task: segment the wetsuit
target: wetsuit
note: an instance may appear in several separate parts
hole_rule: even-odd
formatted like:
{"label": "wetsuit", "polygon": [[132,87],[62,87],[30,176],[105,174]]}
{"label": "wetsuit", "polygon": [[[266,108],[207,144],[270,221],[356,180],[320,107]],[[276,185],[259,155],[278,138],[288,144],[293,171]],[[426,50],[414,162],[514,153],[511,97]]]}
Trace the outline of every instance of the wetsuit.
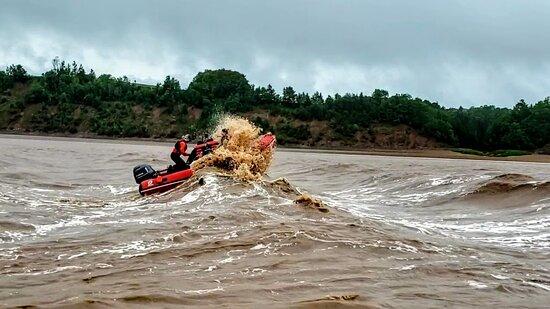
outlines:
{"label": "wetsuit", "polygon": [[189,168],[189,166],[181,156],[184,155],[184,156],[188,156],[190,155],[186,153],[187,148],[187,144],[184,140],[180,140],[175,143],[174,147],[170,156],[171,158],[175,163],[174,169],[179,170],[184,170]]}

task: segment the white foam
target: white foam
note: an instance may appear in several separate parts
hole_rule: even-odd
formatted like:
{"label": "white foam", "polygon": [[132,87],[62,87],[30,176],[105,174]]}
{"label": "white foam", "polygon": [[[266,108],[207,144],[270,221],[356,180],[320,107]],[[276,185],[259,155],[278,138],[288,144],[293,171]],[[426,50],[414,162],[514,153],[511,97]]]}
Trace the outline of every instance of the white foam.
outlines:
{"label": "white foam", "polygon": [[79,257],[89,254],[86,252],[81,252],[83,253],[76,254],[71,256],[67,258],[69,260]]}
{"label": "white foam", "polygon": [[257,244],[257,245],[249,249],[252,250],[259,250],[267,248],[270,248],[266,245],[262,244]]}
{"label": "white foam", "polygon": [[550,291],[550,286],[540,283],[533,282],[527,281],[521,281],[524,283],[533,286],[543,289],[547,291]]}
{"label": "white foam", "polygon": [[187,291],[181,290],[176,290],[176,292],[187,294],[192,294],[201,295],[215,292],[219,291],[223,291],[225,290],[221,287],[219,286],[217,287],[212,289],[208,289],[190,290],[185,290]]}
{"label": "white foam", "polygon": [[509,279],[509,277],[501,275],[495,274],[491,274],[492,277],[499,280],[504,280]]}
{"label": "white foam", "polygon": [[467,281],[468,285],[473,287],[477,289],[483,289],[489,287],[486,284],[472,280],[468,280],[470,281]]}

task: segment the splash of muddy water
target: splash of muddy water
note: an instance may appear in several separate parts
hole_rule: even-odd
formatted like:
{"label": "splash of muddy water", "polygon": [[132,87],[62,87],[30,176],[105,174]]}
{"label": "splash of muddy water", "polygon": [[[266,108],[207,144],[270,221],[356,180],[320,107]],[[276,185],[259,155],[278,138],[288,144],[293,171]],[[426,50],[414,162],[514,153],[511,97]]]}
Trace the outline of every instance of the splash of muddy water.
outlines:
{"label": "splash of muddy water", "polygon": [[201,158],[192,163],[192,167],[195,171],[199,171],[207,167],[215,167],[241,180],[259,180],[267,171],[272,162],[273,152],[272,148],[261,149],[259,143],[259,138],[262,130],[246,119],[238,116],[226,115],[221,118],[212,136],[219,141],[221,138],[223,129],[228,129],[229,133],[229,139],[211,154]]}
{"label": "splash of muddy water", "polygon": [[261,148],[259,142],[261,129],[246,119],[238,116],[230,115],[223,115],[220,119],[212,135],[218,142],[222,137],[222,130],[228,129],[228,140],[211,154],[193,162],[192,167],[200,176],[214,171],[210,168],[216,168],[217,172],[221,172],[225,175],[243,181],[260,181],[265,185],[282,191],[290,196],[294,196],[294,202],[298,205],[323,212],[329,211],[322,201],[306,193],[291,185],[287,180],[283,178],[272,181],[267,181],[262,178],[266,173],[272,161],[275,148]]}

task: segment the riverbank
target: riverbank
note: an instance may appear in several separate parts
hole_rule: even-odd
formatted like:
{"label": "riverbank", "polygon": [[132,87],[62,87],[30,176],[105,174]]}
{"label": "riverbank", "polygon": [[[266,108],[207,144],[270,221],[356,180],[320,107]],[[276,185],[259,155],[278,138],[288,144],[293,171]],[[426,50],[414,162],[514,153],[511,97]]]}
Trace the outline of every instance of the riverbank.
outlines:
{"label": "riverbank", "polygon": [[[314,148],[290,146],[280,146],[279,149],[289,152],[305,152],[318,153],[339,154],[362,155],[392,156],[405,157],[441,158],[452,159],[462,159],[500,161],[534,162],[543,163],[550,163],[550,155],[534,154],[506,157],[497,157],[481,156],[456,152],[448,149],[360,149],[339,147],[337,148]],[[147,144],[151,145],[160,144],[173,145],[174,138],[139,138],[135,137],[129,138],[116,138],[103,136],[84,134],[54,134],[48,135],[23,132],[10,132],[0,132],[0,138],[15,138],[47,140],[58,140],[62,141],[67,140],[86,142],[93,140],[94,142],[113,143],[142,144]]]}
{"label": "riverbank", "polygon": [[440,158],[451,159],[468,159],[475,160],[498,161],[532,162],[539,163],[550,163],[550,155],[536,154],[532,154],[519,156],[503,157],[480,156],[455,152],[447,149],[366,149],[362,150],[352,149],[330,149],[287,147],[282,147],[286,151],[340,154],[367,155],[387,156],[410,157]]}

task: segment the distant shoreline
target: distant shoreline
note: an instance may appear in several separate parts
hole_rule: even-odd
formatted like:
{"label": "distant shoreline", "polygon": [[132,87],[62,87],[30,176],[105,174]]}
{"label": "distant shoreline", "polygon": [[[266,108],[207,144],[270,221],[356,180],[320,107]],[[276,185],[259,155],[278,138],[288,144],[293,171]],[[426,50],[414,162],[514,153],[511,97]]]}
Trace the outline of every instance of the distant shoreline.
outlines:
{"label": "distant shoreline", "polygon": [[464,159],[473,160],[496,161],[528,162],[541,163],[550,163],[550,155],[538,154],[534,154],[518,156],[502,157],[476,156],[478,155],[463,154],[442,148],[440,149],[361,149],[344,148],[340,149],[336,148],[331,149],[327,148],[314,148],[292,147],[281,147],[284,151],[295,152],[311,152],[316,153],[339,154],[362,155],[390,156],[403,157],[435,158],[448,159]]}
{"label": "distant shoreline", "polygon": [[107,143],[115,141],[118,143],[140,144],[144,143],[151,144],[172,144],[177,140],[174,138],[154,138],[148,137],[144,138],[138,137],[114,137],[91,134],[79,133],[72,134],[64,133],[50,133],[52,134],[44,133],[4,131],[0,131],[0,138],[18,137],[32,139],[42,139],[57,140],[61,141],[66,140],[70,140],[74,141],[79,139],[88,140],[93,140],[99,142],[103,142]]}
{"label": "distant shoreline", "polygon": [[[369,148],[361,149],[349,147],[316,147],[294,146],[279,146],[278,148],[286,152],[305,152],[335,154],[362,155],[392,156],[401,157],[437,158],[450,159],[462,159],[496,161],[529,162],[542,163],[550,163],[550,155],[539,154],[505,157],[498,157],[480,156],[455,152],[444,148],[426,149],[379,149]],[[74,134],[49,134],[26,132],[0,131],[0,138],[44,139],[58,141],[79,141],[94,140],[95,142],[112,143],[142,144],[155,145],[170,145],[176,140],[173,138],[150,138],[128,137],[111,137],[80,133]]]}

